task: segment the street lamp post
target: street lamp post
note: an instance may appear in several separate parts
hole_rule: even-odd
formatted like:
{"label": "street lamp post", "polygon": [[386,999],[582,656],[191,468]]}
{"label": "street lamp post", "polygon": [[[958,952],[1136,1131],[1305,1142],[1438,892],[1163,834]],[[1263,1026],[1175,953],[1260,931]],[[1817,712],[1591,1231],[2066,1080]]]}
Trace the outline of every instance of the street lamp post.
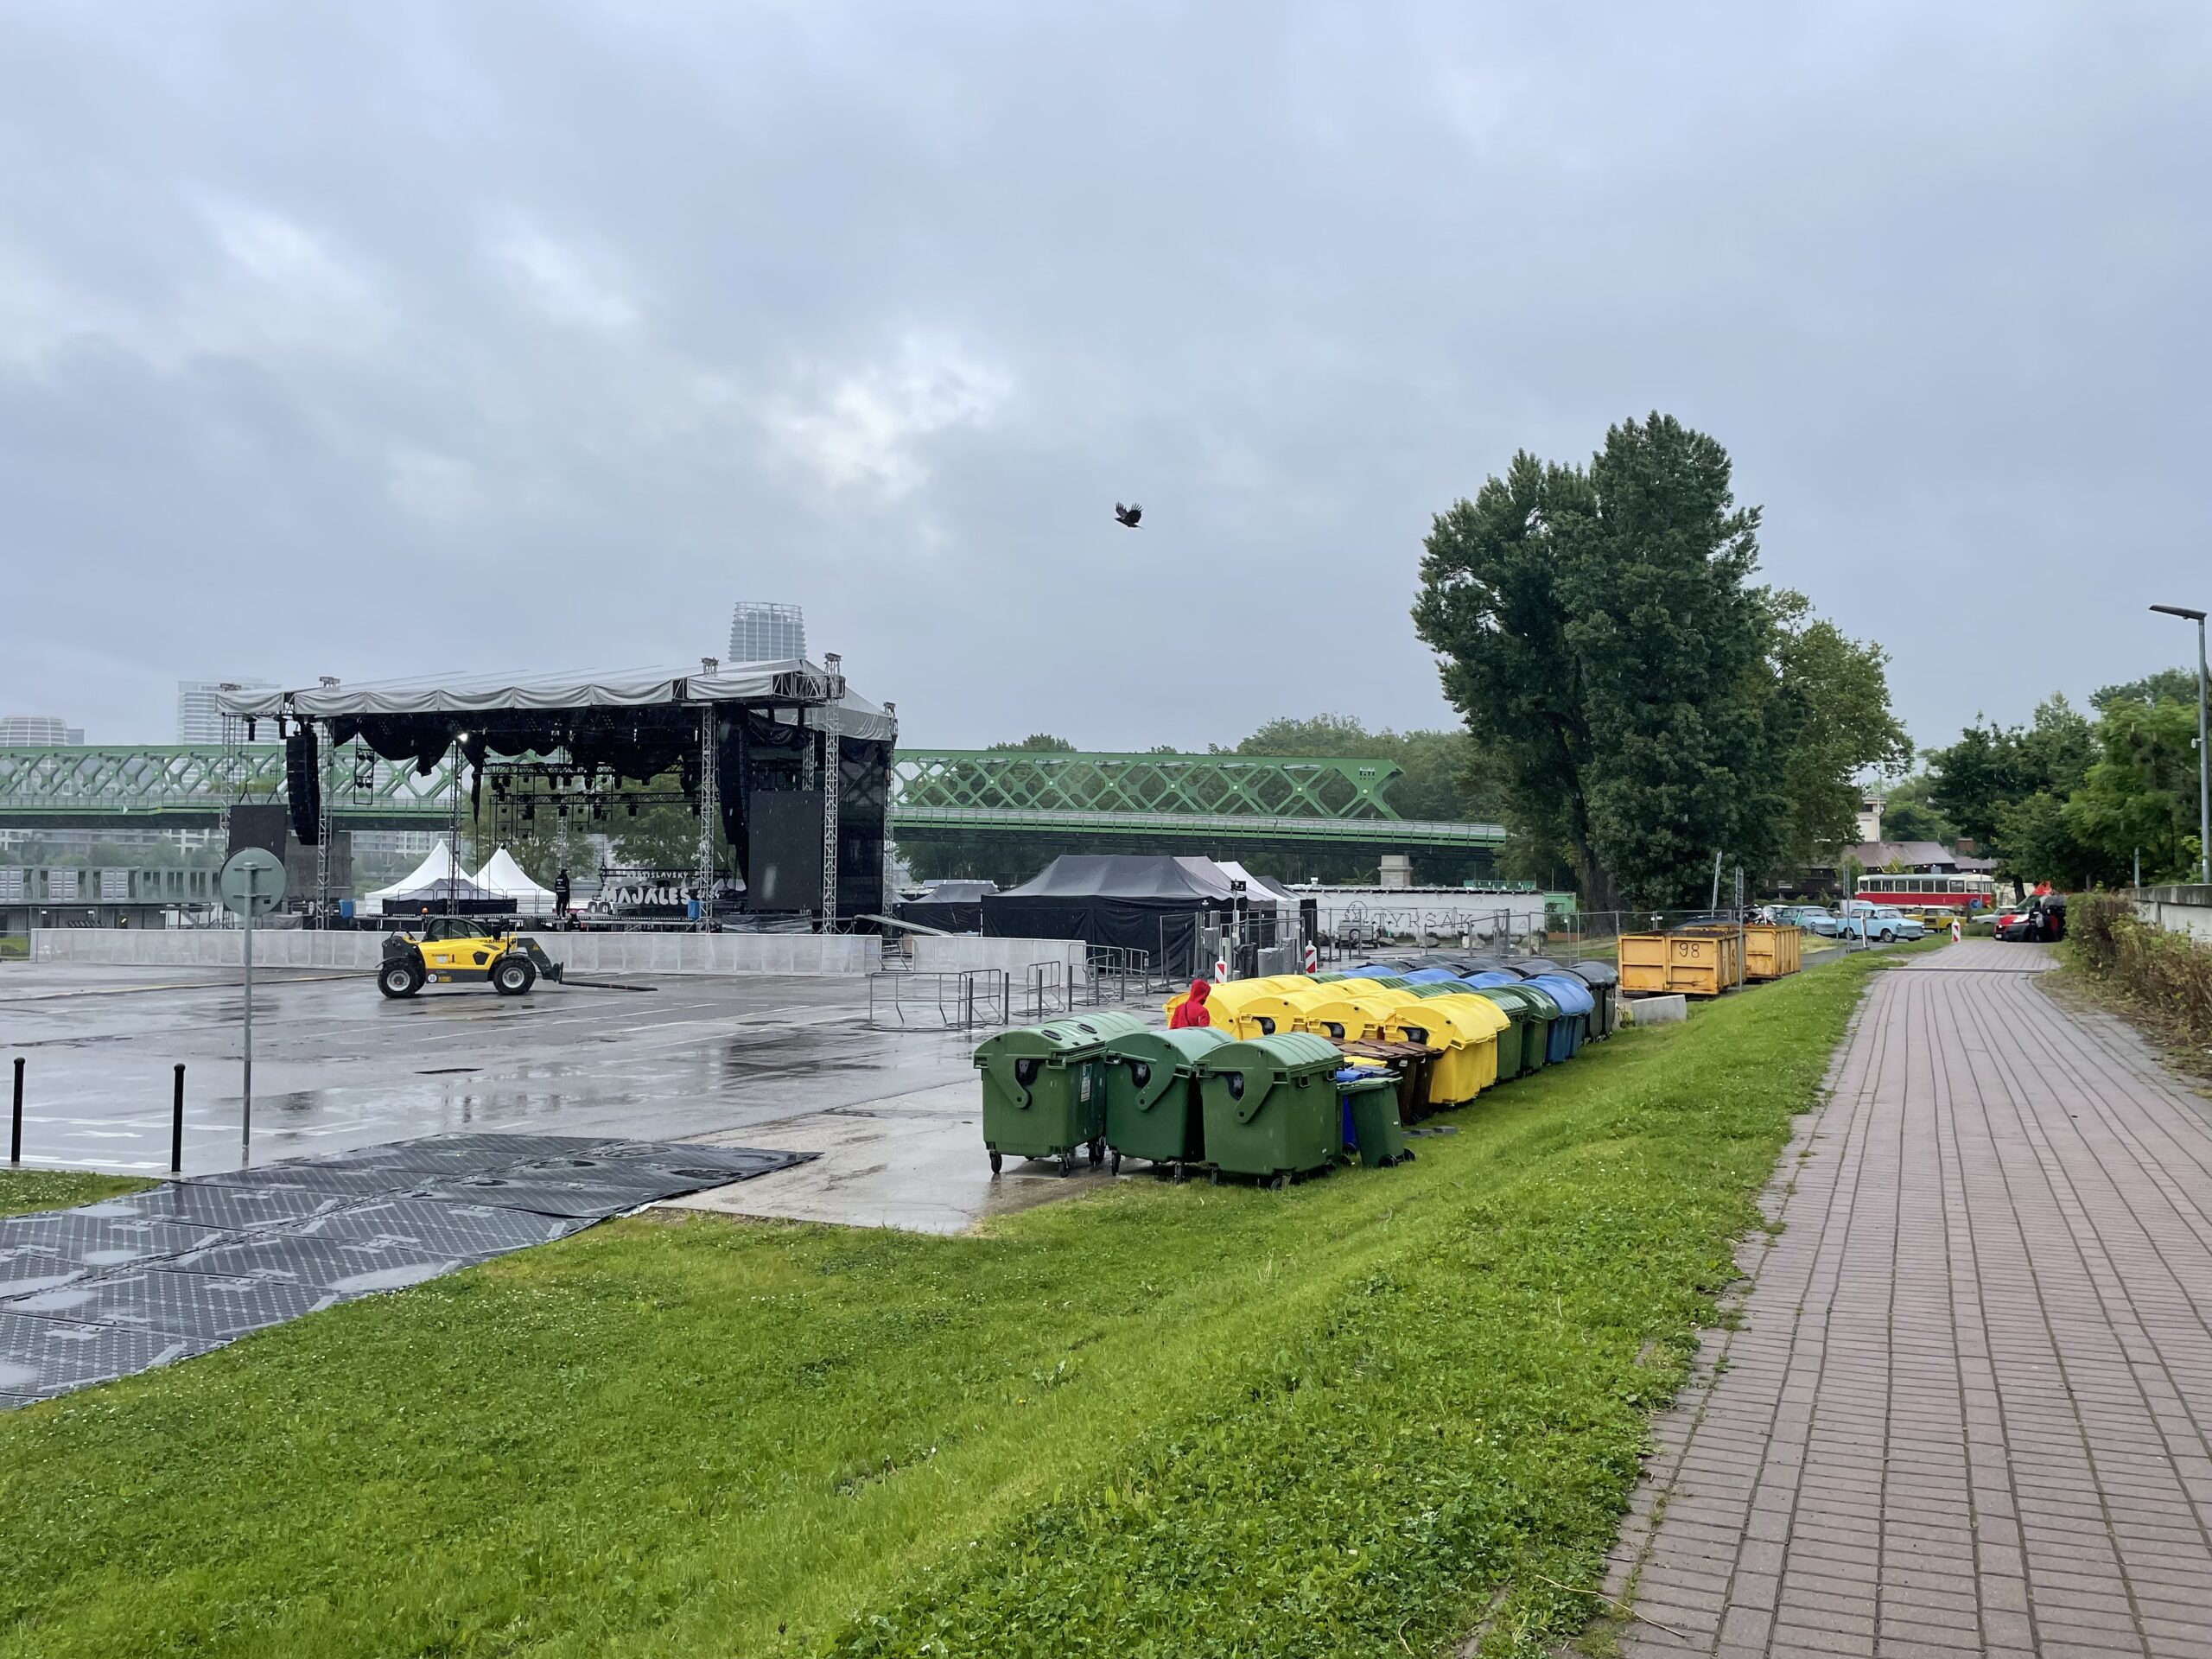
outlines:
{"label": "street lamp post", "polygon": [[2208,671],[2206,649],[2206,611],[2181,607],[2153,604],[2150,610],[2195,621],[2199,634],[2199,717],[2198,747],[2200,779],[2200,880],[2212,887],[2212,753],[2207,750]]}

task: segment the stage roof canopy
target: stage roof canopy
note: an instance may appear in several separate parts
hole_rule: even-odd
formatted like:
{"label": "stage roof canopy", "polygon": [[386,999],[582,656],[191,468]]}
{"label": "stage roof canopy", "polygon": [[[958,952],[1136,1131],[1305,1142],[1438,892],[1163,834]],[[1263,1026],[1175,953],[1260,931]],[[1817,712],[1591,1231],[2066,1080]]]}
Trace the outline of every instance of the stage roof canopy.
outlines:
{"label": "stage roof canopy", "polygon": [[286,690],[254,689],[218,692],[218,705],[225,714],[245,718],[293,717],[316,721],[592,709],[629,709],[738,702],[807,709],[804,724],[844,736],[878,741],[895,741],[896,719],[847,687],[842,676],[801,658],[689,669],[662,668],[414,678],[323,685]]}

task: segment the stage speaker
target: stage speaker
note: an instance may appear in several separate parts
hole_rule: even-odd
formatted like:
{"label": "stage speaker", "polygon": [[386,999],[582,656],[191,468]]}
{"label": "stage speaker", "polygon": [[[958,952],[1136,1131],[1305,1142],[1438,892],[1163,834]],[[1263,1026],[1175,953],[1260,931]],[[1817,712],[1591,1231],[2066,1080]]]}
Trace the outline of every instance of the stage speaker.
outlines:
{"label": "stage speaker", "polygon": [[286,767],[288,796],[293,836],[302,845],[314,847],[319,841],[321,810],[321,785],[318,742],[314,726],[305,724],[286,738]]}
{"label": "stage speaker", "polygon": [[823,794],[819,790],[754,791],[748,802],[749,856],[745,908],[750,912],[819,912],[824,893],[822,849]]}
{"label": "stage speaker", "polygon": [[289,808],[276,804],[234,804],[229,810],[229,842],[226,858],[249,846],[263,849],[281,861],[285,859]]}

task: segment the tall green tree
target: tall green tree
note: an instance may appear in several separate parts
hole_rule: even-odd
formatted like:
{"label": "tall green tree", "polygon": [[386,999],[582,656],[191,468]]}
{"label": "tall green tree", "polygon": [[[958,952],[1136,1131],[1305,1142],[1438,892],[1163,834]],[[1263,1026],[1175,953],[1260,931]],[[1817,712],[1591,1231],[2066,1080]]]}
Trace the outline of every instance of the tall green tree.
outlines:
{"label": "tall green tree", "polygon": [[2106,686],[2091,694],[2090,705],[2103,715],[2118,703],[2126,702],[2149,708],[2164,702],[2179,702],[2194,709],[2199,696],[2198,675],[2194,669],[2176,667],[2159,671],[2136,681]]}
{"label": "tall green tree", "polygon": [[1830,622],[1813,618],[1804,596],[1785,591],[1775,596],[1780,632],[1777,652],[1783,694],[1795,705],[1796,724],[1783,768],[1784,812],[1777,850],[1782,865],[1799,870],[1817,863],[1823,849],[1853,841],[1862,791],[1859,780],[1866,772],[1892,771],[1909,764],[1913,755],[1908,734],[1891,710],[1886,676],[1887,656],[1878,645],[1851,640]]}
{"label": "tall green tree", "polygon": [[2068,840],[2090,855],[2076,861],[2082,875],[2115,884],[2131,878],[2138,851],[2146,880],[2189,880],[2200,856],[2195,687],[2191,683],[2188,702],[2174,696],[2147,703],[2127,696],[2109,700],[2096,733],[2098,757],[2063,807]]}
{"label": "tall green tree", "polygon": [[1735,503],[1727,453],[1715,440],[1657,413],[1614,426],[1586,469],[1544,463],[1524,452],[1477,493],[1438,517],[1426,542],[1414,621],[1422,639],[1440,654],[1446,694],[1499,757],[1516,817],[1558,828],[1570,845],[1586,900],[1596,907],[1681,906],[1700,900],[1715,851],[1760,870],[1778,853],[1789,810],[1785,760],[1806,715],[1801,698],[1784,694],[1777,600],[1751,582],[1758,564],[1758,510]]}
{"label": "tall green tree", "polygon": [[2068,801],[2083,785],[2099,753],[2094,722],[2058,694],[2038,705],[2030,725],[2006,728],[1980,718],[1950,747],[1929,752],[1929,804],[1998,859],[2000,873],[2021,882],[2049,880],[2071,887],[2100,878],[2110,869],[2106,855],[2082,841],[2065,813]]}

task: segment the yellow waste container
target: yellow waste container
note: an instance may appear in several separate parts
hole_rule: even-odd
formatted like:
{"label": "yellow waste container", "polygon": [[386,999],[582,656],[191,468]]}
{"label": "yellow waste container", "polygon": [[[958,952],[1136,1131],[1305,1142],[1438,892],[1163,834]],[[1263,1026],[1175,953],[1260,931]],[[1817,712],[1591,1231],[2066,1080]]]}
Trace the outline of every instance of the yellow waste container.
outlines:
{"label": "yellow waste container", "polygon": [[1300,1028],[1338,1040],[1380,1038],[1385,1020],[1403,1000],[1419,1001],[1406,993],[1388,989],[1370,981],[1349,980],[1322,984],[1297,999],[1302,1009]]}
{"label": "yellow waste container", "polygon": [[1752,924],[1745,928],[1745,976],[1751,980],[1772,980],[1796,973],[1801,969],[1802,929],[1793,925]]}
{"label": "yellow waste container", "polygon": [[1496,1002],[1471,992],[1423,998],[1411,995],[1385,1016],[1382,1034],[1386,1039],[1417,1042],[1442,1051],[1431,1070],[1429,1096],[1431,1105],[1440,1108],[1463,1104],[1497,1082],[1499,1037],[1510,1029],[1510,1020]]}
{"label": "yellow waste container", "polygon": [[1275,986],[1251,995],[1237,1004],[1240,1039],[1309,1029],[1305,1018],[1313,1008],[1332,999],[1337,987],[1299,980],[1290,983]]}
{"label": "yellow waste container", "polygon": [[1697,996],[1716,996],[1742,982],[1733,930],[1726,933],[1685,931],[1661,934],[1622,935],[1618,941],[1619,988],[1626,995],[1679,993]]}
{"label": "yellow waste container", "polygon": [[[1227,1032],[1240,1040],[1272,1033],[1272,1028],[1255,1021],[1251,1011],[1259,1005],[1279,998],[1287,991],[1312,988],[1312,982],[1300,976],[1286,976],[1211,983],[1207,1001],[1210,1027]],[[1189,996],[1187,989],[1167,1001],[1164,1007],[1170,1019]]]}

